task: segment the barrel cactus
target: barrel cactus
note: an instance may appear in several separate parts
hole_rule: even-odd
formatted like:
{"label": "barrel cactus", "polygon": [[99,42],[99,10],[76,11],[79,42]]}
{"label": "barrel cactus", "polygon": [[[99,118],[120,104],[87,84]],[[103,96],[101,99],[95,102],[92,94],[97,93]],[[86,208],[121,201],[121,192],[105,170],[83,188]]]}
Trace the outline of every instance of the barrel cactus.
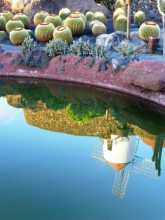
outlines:
{"label": "barrel cactus", "polygon": [[4,31],[0,31],[0,42],[6,39],[7,37],[7,33]]}
{"label": "barrel cactus", "polygon": [[69,27],[61,26],[58,27],[54,30],[53,37],[54,40],[61,40],[67,43],[72,43],[73,40],[72,33]]}
{"label": "barrel cactus", "polygon": [[127,30],[127,19],[125,15],[121,15],[119,16],[118,16],[114,22],[114,29],[117,31],[126,32]]}
{"label": "barrel cactus", "polygon": [[49,42],[47,41],[52,40],[53,36],[54,26],[52,23],[47,24],[49,23],[44,23],[37,25],[37,26],[35,30],[35,36],[38,41],[43,42]]}
{"label": "barrel cactus", "polygon": [[22,22],[26,28],[27,26],[28,28],[29,23],[29,19],[28,16],[22,13],[19,13],[13,16],[15,17],[12,17],[16,20],[18,20],[22,21]]}
{"label": "barrel cactus", "polygon": [[92,20],[94,21],[89,22],[89,28],[93,29],[92,28],[95,23],[96,24],[105,24],[97,20]]}
{"label": "barrel cactus", "polygon": [[94,17],[95,19],[100,21],[104,23],[105,25],[107,23],[107,19],[103,12],[95,12]]}
{"label": "barrel cactus", "polygon": [[75,14],[71,14],[69,17],[68,16],[64,22],[64,26],[67,27],[69,27],[71,29],[73,36],[79,35],[83,34],[83,33],[85,29],[85,25],[84,21],[81,16],[82,15]]}
{"label": "barrel cactus", "polygon": [[122,8],[118,8],[114,11],[113,16],[113,21],[115,21],[117,17],[121,15],[125,15],[126,16],[125,10]]}
{"label": "barrel cactus", "polygon": [[5,30],[6,23],[6,19],[5,18],[1,13],[0,18],[0,30]]}
{"label": "barrel cactus", "polygon": [[165,15],[165,0],[158,0],[158,6],[159,12],[163,15]]}
{"label": "barrel cactus", "polygon": [[101,23],[95,23],[92,28],[92,33],[96,36],[101,35],[99,34],[103,34],[107,32],[107,28],[106,28],[105,24],[100,22]]}
{"label": "barrel cactus", "polygon": [[6,24],[6,29],[8,33],[17,28],[24,28],[24,23],[23,25],[22,21],[13,19],[11,20],[9,20]]}
{"label": "barrel cactus", "polygon": [[24,8],[24,4],[25,0],[12,0],[11,3],[11,7],[13,12],[15,13],[22,12]]}
{"label": "barrel cactus", "polygon": [[62,24],[62,20],[60,16],[53,14],[52,15],[48,15],[45,19],[44,22],[47,23],[51,23],[56,27],[63,25]]}
{"label": "barrel cactus", "polygon": [[2,14],[4,18],[5,16],[6,22],[7,22],[13,18],[13,14],[9,11],[3,11]]}
{"label": "barrel cactus", "polygon": [[86,20],[89,22],[95,19],[94,14],[92,11],[87,11],[85,15],[86,16]]}
{"label": "barrel cactus", "polygon": [[44,11],[39,11],[41,12],[37,12],[34,17],[33,21],[35,26],[36,26],[43,23],[46,17],[49,15],[48,12]]}
{"label": "barrel cactus", "polygon": [[140,10],[138,11],[134,14],[134,19],[135,25],[136,23],[139,28],[141,24],[145,21],[146,17],[144,12]]}
{"label": "barrel cactus", "polygon": [[86,25],[86,22],[87,20],[85,15],[79,11],[75,11],[70,14],[72,15],[76,15],[80,16],[83,20],[85,25]]}
{"label": "barrel cactus", "polygon": [[139,37],[145,41],[148,41],[150,37],[159,38],[160,38],[160,28],[158,24],[152,21],[148,21],[146,22],[145,22],[140,26],[139,31]]}
{"label": "barrel cactus", "polygon": [[25,39],[29,34],[28,31],[23,28],[19,27],[21,28],[17,28],[11,31],[9,37],[12,44],[17,45],[21,45]]}
{"label": "barrel cactus", "polygon": [[63,21],[65,19],[71,14],[71,10],[67,8],[63,8],[59,11],[59,15]]}

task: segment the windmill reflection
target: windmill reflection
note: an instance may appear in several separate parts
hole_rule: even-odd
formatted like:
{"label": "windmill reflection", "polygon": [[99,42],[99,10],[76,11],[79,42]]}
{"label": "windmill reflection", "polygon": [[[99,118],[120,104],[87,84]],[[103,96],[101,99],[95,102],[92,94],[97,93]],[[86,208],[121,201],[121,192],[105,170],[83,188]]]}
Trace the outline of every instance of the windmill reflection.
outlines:
{"label": "windmill reflection", "polygon": [[161,170],[161,164],[162,148],[164,140],[164,136],[160,136],[156,137],[153,156],[151,159],[145,158],[138,155],[138,151],[140,138],[133,135],[129,135],[125,136],[121,135],[111,135],[109,139],[104,139],[102,150],[102,157],[96,157],[103,160],[109,165],[116,171],[112,189],[113,194],[119,198],[124,198],[128,187],[129,177],[134,174],[139,174],[147,176],[151,178],[156,178],[160,176]]}

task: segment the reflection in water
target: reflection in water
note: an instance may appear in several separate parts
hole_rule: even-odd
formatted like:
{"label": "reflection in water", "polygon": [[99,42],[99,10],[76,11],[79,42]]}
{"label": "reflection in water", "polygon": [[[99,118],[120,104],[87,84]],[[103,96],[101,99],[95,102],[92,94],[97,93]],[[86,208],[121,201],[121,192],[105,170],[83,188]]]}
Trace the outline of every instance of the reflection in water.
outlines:
{"label": "reflection in water", "polygon": [[[92,90],[76,88],[76,93],[73,87],[59,85],[48,82],[33,84],[27,84],[23,82],[16,83],[15,81],[2,81],[0,89],[0,96],[5,97],[9,105],[18,108],[23,108],[26,122],[32,126],[53,131],[67,133],[75,135],[88,136],[95,136],[103,139],[102,153],[98,154],[96,157],[105,161],[116,171],[116,173],[112,189],[113,193],[120,198],[123,198],[126,192],[130,174],[139,173],[151,177],[157,177],[161,175],[161,166],[162,148],[164,145],[165,130],[164,121],[164,116],[153,112],[148,112],[141,103],[134,103],[126,98],[124,99],[118,95],[113,94],[108,94],[103,91]],[[153,149],[153,158],[146,158],[138,154],[139,144],[141,140]]]}
{"label": "reflection in water", "polygon": [[112,191],[117,197],[122,198],[125,196],[128,184],[128,182],[130,174],[138,173],[144,175],[151,177],[157,177],[160,172],[160,171],[156,169],[154,162],[150,159],[144,158],[138,155],[137,153],[140,139],[136,136],[123,136],[111,135],[111,139],[105,140],[104,139],[103,150],[103,155],[102,159],[104,159],[113,169],[117,171],[112,188]]}

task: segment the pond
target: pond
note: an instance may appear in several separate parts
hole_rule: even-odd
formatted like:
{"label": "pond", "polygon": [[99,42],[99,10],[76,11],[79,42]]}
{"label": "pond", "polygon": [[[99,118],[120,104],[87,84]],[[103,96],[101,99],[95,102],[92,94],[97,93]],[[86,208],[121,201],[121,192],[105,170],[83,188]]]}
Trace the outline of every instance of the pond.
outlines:
{"label": "pond", "polygon": [[165,125],[164,114],[152,112],[145,108],[145,103],[104,91],[100,89],[86,88],[70,85],[64,85],[47,81],[33,81],[6,79],[0,79],[0,86],[0,162],[0,218],[4,220],[30,220],[34,219],[45,220],[117,220],[144,220],[148,219],[155,220],[163,220],[165,186],[164,188],[165,176],[164,172],[165,164],[165,153],[164,149]]}

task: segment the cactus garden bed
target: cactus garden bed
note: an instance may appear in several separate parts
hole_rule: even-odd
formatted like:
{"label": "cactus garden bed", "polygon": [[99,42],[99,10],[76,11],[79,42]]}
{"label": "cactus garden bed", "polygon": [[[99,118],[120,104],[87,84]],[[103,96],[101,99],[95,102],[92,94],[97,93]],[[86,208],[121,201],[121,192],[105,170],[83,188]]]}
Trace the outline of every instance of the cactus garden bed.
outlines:
{"label": "cactus garden bed", "polygon": [[165,60],[163,56],[163,41],[162,24],[154,21],[147,21],[147,16],[141,9],[132,16],[130,28],[130,37],[128,40],[127,29],[127,19],[125,10],[126,4],[122,5],[124,1],[116,1],[115,10],[112,16],[107,17],[101,11],[95,12],[89,11],[85,13],[78,11],[71,11],[68,9],[61,9],[57,15],[51,14],[46,11],[41,11],[35,14],[31,22],[27,15],[20,13],[2,12],[0,15],[0,76],[9,77],[9,76],[48,79],[78,83],[105,88],[132,95],[155,103],[165,107]]}

